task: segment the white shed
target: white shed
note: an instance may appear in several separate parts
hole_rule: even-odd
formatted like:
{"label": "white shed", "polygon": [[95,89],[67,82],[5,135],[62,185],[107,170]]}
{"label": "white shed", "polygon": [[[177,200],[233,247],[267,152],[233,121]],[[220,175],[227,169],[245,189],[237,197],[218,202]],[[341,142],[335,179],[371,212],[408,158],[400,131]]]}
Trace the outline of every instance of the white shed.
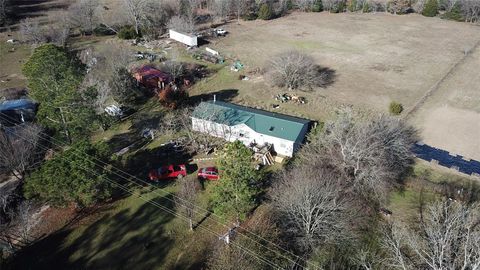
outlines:
{"label": "white shed", "polygon": [[174,40],[182,43],[188,46],[193,47],[198,45],[197,38],[197,37],[198,36],[185,34],[171,29],[169,31],[169,37]]}
{"label": "white shed", "polygon": [[246,107],[234,104],[217,101],[208,101],[199,104],[192,115],[192,124],[193,130],[210,134],[210,135],[223,138],[228,141],[232,141],[239,140],[248,146],[253,143],[260,145],[271,144],[276,153],[283,156],[292,157],[294,152],[299,149],[304,140],[309,128],[310,120],[290,116]]}

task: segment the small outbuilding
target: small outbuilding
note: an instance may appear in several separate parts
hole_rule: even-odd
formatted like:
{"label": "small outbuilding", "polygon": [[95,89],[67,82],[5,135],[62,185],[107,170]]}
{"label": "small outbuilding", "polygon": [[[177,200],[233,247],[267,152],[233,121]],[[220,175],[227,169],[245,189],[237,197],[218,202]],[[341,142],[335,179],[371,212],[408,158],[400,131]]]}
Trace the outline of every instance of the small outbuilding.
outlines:
{"label": "small outbuilding", "polygon": [[169,31],[169,38],[182,43],[190,47],[194,47],[198,46],[198,42],[197,37],[196,35],[191,35],[184,33],[171,29]]}
{"label": "small outbuilding", "polygon": [[274,152],[281,156],[292,157],[295,151],[297,151],[303,143],[310,126],[311,121],[309,120],[286,115],[266,111],[214,100],[200,103],[193,112],[192,117],[192,124],[193,130],[200,132],[207,133],[213,136],[223,138],[228,141],[234,141],[238,140],[242,142],[247,146],[252,146],[271,145]]}
{"label": "small outbuilding", "polygon": [[172,80],[171,75],[165,72],[159,70],[153,67],[148,65],[144,65],[133,69],[132,72],[133,75],[139,84],[140,84],[147,88],[155,91],[157,89],[164,89]]}

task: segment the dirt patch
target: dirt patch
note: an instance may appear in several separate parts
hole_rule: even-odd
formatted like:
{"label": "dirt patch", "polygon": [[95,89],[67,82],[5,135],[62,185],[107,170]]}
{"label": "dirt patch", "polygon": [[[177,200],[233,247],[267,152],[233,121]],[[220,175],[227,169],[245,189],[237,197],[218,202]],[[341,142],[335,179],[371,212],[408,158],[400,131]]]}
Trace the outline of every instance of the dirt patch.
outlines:
{"label": "dirt patch", "polygon": [[[480,132],[478,114],[480,110],[480,55],[478,47],[465,58],[465,52],[471,50],[480,40],[480,28],[473,25],[425,17],[415,14],[397,16],[389,14],[357,14],[295,13],[286,17],[267,22],[261,21],[231,23],[225,27],[231,34],[225,38],[214,40],[209,46],[226,55],[228,59],[240,59],[249,69],[262,68],[271,57],[281,52],[294,49],[310,54],[322,65],[335,70],[336,80],[332,86],[309,93],[300,93],[309,101],[306,105],[280,104],[279,112],[323,121],[331,111],[345,104],[365,110],[372,110],[387,113],[388,105],[391,101],[401,102],[408,113],[432,88],[436,88],[421,104],[409,120],[421,130],[421,134],[426,144],[480,160],[479,136]],[[238,95],[233,101],[249,106],[272,110],[272,96],[286,90],[269,87],[262,80],[255,83],[229,81],[229,85],[213,77],[210,83],[194,90],[204,93],[228,87],[238,88]]]}
{"label": "dirt patch", "polygon": [[228,37],[214,41],[211,47],[218,49],[233,59],[239,58],[249,66],[263,67],[266,61],[276,54],[287,50],[296,49],[307,53],[315,57],[320,65],[335,69],[337,76],[336,82],[321,93],[337,102],[357,105],[386,112],[389,102],[394,100],[403,104],[406,110],[413,106],[449,69],[463,57],[465,48],[471,48],[480,38],[480,28],[467,24],[429,18],[418,15],[397,16],[388,14],[357,14],[295,13],[286,17],[267,22],[260,21],[233,23],[225,27],[232,33]]}
{"label": "dirt patch", "polygon": [[479,70],[480,60],[480,48],[477,48],[469,57],[466,61],[459,66],[439,87],[437,91],[431,96],[414,116],[412,122],[419,127],[425,143],[475,160],[480,160],[480,74]]}

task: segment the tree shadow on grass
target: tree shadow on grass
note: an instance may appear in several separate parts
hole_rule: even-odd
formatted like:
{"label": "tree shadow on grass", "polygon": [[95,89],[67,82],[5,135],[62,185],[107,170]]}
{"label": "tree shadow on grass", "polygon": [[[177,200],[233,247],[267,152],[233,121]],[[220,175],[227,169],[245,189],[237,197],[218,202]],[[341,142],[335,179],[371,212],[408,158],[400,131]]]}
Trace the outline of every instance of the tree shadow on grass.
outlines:
{"label": "tree shadow on grass", "polygon": [[[48,237],[21,251],[14,259],[11,265],[12,269],[152,269],[162,264],[173,244],[174,240],[171,235],[173,233],[164,231],[164,226],[173,219],[173,215],[165,212],[150,203],[145,203],[136,210],[126,209],[114,214],[108,214],[89,226],[83,231],[63,230]],[[172,194],[154,200],[154,202],[173,210]]]}
{"label": "tree shadow on grass", "polygon": [[[42,0],[19,0],[15,1],[11,1],[11,10],[8,15],[7,19],[11,25],[15,24],[19,22],[23,19],[28,18],[47,16],[49,11],[54,10],[65,9],[69,7],[70,3],[67,1]],[[16,28],[17,26],[13,27]]]}
{"label": "tree shadow on grass", "polygon": [[216,96],[216,100],[220,101],[229,102],[233,100],[237,95],[238,97],[238,89],[226,89],[218,91],[189,97],[191,98],[189,100],[189,105],[195,106],[196,105],[203,101],[213,100],[215,95]]}
{"label": "tree shadow on grass", "polygon": [[334,83],[337,76],[335,70],[327,67],[318,66],[318,73],[321,78],[321,82],[319,85],[320,87],[325,88],[333,84]]}

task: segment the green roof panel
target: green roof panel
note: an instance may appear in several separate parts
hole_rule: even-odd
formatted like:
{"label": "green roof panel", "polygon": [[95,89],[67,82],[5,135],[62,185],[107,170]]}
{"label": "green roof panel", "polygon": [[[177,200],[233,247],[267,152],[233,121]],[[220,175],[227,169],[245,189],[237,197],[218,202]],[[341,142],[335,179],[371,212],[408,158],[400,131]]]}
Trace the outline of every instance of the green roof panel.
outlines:
{"label": "green roof panel", "polygon": [[245,124],[258,133],[267,135],[292,141],[303,140],[303,138],[299,138],[304,127],[310,123],[310,120],[295,117],[266,111],[251,108],[229,103],[218,101],[207,101],[199,104],[193,112],[193,117],[208,120],[226,125],[233,126],[240,124]]}

